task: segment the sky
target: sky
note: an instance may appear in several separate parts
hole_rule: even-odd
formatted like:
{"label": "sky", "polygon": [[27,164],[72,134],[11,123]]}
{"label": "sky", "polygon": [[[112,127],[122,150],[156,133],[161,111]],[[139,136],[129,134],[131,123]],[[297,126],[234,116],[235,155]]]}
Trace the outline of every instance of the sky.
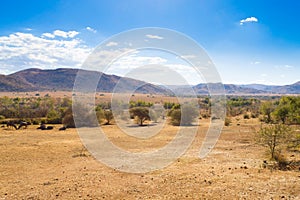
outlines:
{"label": "sky", "polygon": [[[158,27],[170,29],[186,35],[199,44],[206,52],[216,67],[223,83],[244,84],[257,83],[277,85],[291,84],[300,81],[300,11],[300,1],[292,0],[267,0],[263,1],[255,0],[132,0],[121,1],[113,0],[109,1],[99,0],[45,0],[41,1],[31,0],[5,0],[0,3],[0,74],[10,74],[23,69],[32,68],[50,69],[61,68],[80,68],[82,64],[98,45],[112,36],[133,29],[147,27]],[[169,63],[165,62],[165,58],[160,52],[145,52],[126,56],[117,61],[113,73],[120,75],[122,65],[147,65],[168,65],[178,66],[174,58],[168,57]],[[190,84],[196,84],[204,80],[196,78],[189,78]],[[183,65],[182,60],[178,64]]]}

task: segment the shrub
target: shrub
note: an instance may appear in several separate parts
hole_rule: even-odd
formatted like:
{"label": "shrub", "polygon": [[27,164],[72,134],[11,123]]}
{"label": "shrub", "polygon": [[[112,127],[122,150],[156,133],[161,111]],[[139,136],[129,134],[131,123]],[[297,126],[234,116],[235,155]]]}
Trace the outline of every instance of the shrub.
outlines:
{"label": "shrub", "polygon": [[110,122],[114,119],[113,112],[111,110],[104,110],[103,113],[103,117],[106,121],[105,125],[108,125],[112,123]]}
{"label": "shrub", "polygon": [[64,117],[62,121],[63,125],[69,128],[73,128],[77,127],[75,125],[74,119],[72,113],[67,113]]}
{"label": "shrub", "polygon": [[60,113],[53,109],[51,110],[47,113],[47,123],[54,124],[61,124],[62,122],[62,118]]}
{"label": "shrub", "polygon": [[199,116],[199,113],[196,107],[190,104],[185,104],[181,106],[180,105],[181,109],[172,109],[169,113],[169,114],[171,118],[171,124],[174,125],[178,126],[180,125],[184,126],[191,125],[194,120]]}
{"label": "shrub", "polygon": [[41,123],[41,119],[32,119],[31,122],[33,125],[39,125]]}
{"label": "shrub", "polygon": [[231,119],[226,117],[224,123],[225,126],[229,126],[231,123]]}
{"label": "shrub", "polygon": [[244,114],[243,117],[245,119],[250,119],[250,118],[249,114]]}
{"label": "shrub", "polygon": [[175,110],[171,110],[169,113],[170,118],[171,116],[171,124],[175,126],[179,126],[181,121],[181,110],[179,109],[173,109]]}
{"label": "shrub", "polygon": [[[65,126],[70,127],[74,127],[76,126],[77,128],[82,127],[93,127],[98,126],[98,122],[95,116],[92,111],[94,110],[89,107],[78,103],[76,103],[72,105],[74,106],[68,108],[63,115],[63,119],[62,121]],[[76,125],[75,122],[75,118],[76,120]]]}
{"label": "shrub", "polygon": [[251,113],[251,118],[257,118],[258,116],[259,115],[255,113]]}
{"label": "shrub", "polygon": [[149,108],[143,107],[134,107],[129,110],[131,116],[134,116],[132,117],[137,118],[137,123],[141,126],[143,126],[143,124],[146,120],[150,120],[149,112]]}
{"label": "shrub", "polygon": [[274,110],[275,108],[273,103],[269,101],[262,103],[260,107],[260,111],[264,116],[263,120],[267,123],[271,123],[272,121],[271,114]]}
{"label": "shrub", "polygon": [[257,139],[258,143],[268,148],[268,152],[270,153],[272,161],[273,160],[278,160],[276,156],[280,153],[281,149],[288,144],[289,139],[292,134],[292,131],[290,127],[286,125],[282,124],[276,124],[274,125],[270,125],[265,127],[261,127],[257,135]]}

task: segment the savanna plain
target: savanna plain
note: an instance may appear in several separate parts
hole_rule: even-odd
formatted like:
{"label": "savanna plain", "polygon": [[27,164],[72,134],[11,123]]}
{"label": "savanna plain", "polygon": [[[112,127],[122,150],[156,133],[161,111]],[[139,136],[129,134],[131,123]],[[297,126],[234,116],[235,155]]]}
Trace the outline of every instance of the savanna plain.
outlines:
{"label": "savanna plain", "polygon": [[[96,160],[86,149],[77,133],[76,128],[68,128],[63,131],[57,131],[62,125],[54,124],[52,130],[38,130],[39,125],[30,125],[25,129],[14,130],[13,128],[4,126],[0,128],[0,199],[300,199],[300,170],[297,165],[290,169],[283,170],[272,166],[274,161],[270,160],[265,147],[258,144],[255,138],[263,123],[258,117],[252,118],[245,117],[243,113],[235,116],[230,116],[230,125],[225,126],[217,143],[208,156],[202,159],[198,157],[199,151],[210,124],[210,118],[200,118],[199,127],[195,139],[185,154],[170,165],[162,169],[146,173],[125,173],[109,167]],[[166,123],[161,131],[156,135],[147,140],[137,138],[124,134],[113,121],[111,124],[101,126],[107,137],[116,145],[129,151],[148,151],[162,147],[172,140],[176,132],[180,127]],[[298,162],[300,158],[299,148],[284,153],[287,160]],[[145,126],[140,129],[146,129],[149,127]]]}

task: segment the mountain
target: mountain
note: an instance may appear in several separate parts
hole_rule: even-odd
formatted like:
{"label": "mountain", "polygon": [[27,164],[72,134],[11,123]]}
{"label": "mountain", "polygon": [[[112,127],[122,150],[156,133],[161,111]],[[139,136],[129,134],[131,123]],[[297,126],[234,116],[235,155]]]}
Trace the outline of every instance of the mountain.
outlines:
{"label": "mountain", "polygon": [[[228,94],[235,94],[239,95],[248,94],[262,94],[267,92],[260,90],[258,90],[258,89],[242,87],[238,85],[230,84],[224,84],[225,93]],[[203,95],[207,95],[208,93],[208,89],[207,84],[204,84],[202,83],[192,87],[192,90],[191,88],[186,86],[182,87],[178,87],[175,89],[177,93],[185,95],[189,95],[193,94],[194,91],[196,93],[194,94]],[[210,84],[211,88],[212,87],[216,84]]]}
{"label": "mountain", "polygon": [[89,80],[95,77],[102,77],[98,83],[97,87],[97,91],[102,92],[113,92],[116,85],[121,79],[122,84],[118,85],[120,91],[124,92],[133,91],[137,88],[136,92],[141,93],[165,94],[169,94],[170,91],[155,85],[129,78],[122,78],[118,76],[114,75],[108,75],[100,72],[74,69],[61,68],[52,70],[44,70],[33,68],[24,70],[8,75],[0,75],[0,91],[35,91],[58,90],[69,91],[73,90],[73,88],[77,73],[80,71],[80,74],[85,74],[80,78],[84,81],[88,83]]}
{"label": "mountain", "polygon": [[[118,83],[118,92],[125,92],[134,91],[138,93],[142,93],[163,94],[167,95],[174,94],[179,95],[204,94],[208,94],[207,84],[202,83],[194,86],[178,86],[174,85],[165,87],[151,84],[141,81],[129,78],[124,78],[114,75],[110,75],[100,72],[66,68],[62,68],[51,70],[44,70],[33,68],[31,68],[8,75],[0,75],[0,91],[4,92],[31,91],[42,91],[53,90],[72,91],[77,74],[81,74],[80,81],[86,84],[84,92],[93,88],[93,82],[92,80],[101,76],[101,78],[97,86],[97,91],[102,92],[116,92],[115,88]],[[281,94],[300,94],[300,81],[290,85],[279,86],[256,84],[240,85],[228,84],[224,84],[226,94],[233,95]],[[214,87],[214,84],[210,85]]]}
{"label": "mountain", "polygon": [[259,90],[270,92],[272,92],[275,87],[278,87],[274,85],[270,85],[256,84],[247,84],[245,85],[239,85],[240,87],[245,88],[249,88]]}
{"label": "mountain", "polygon": [[[291,85],[277,86],[270,85],[256,84],[240,85],[228,84],[224,84],[225,93],[228,95],[257,95],[262,94],[260,95],[269,94],[300,94],[300,81]],[[192,92],[191,87],[185,86],[176,86],[178,87],[172,86],[172,87],[176,92],[174,93],[185,95],[192,95],[194,91],[198,95],[204,94],[202,95],[207,95],[208,93],[208,89],[207,84],[202,83],[192,87],[193,91]],[[211,84],[212,87],[215,84]]]}
{"label": "mountain", "polygon": [[272,91],[275,93],[276,92],[283,94],[300,94],[300,81],[299,81],[295,83],[290,85],[280,86],[276,87],[276,91]]}
{"label": "mountain", "polygon": [[300,81],[299,81],[295,83],[294,84],[281,86],[271,85],[255,84],[241,85],[241,87],[245,88],[249,88],[261,90],[269,93],[278,94],[300,94]]}
{"label": "mountain", "polygon": [[30,89],[28,88],[33,89],[34,87],[33,85],[29,83],[24,81],[25,80],[20,79],[17,77],[10,76],[0,75],[0,91],[20,91]]}

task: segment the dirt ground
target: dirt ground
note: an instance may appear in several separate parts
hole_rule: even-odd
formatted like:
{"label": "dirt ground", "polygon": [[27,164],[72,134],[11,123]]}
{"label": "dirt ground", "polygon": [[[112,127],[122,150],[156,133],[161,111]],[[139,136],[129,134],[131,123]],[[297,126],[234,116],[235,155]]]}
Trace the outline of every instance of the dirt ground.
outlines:
{"label": "dirt ground", "polygon": [[[235,123],[228,127],[224,127],[222,134],[217,144],[210,154],[205,159],[198,159],[197,155],[208,126],[208,121],[200,121],[200,127],[193,143],[185,155],[166,168],[143,174],[134,174],[117,171],[97,161],[85,150],[75,129],[68,129],[64,131],[58,131],[59,126],[47,131],[37,130],[35,125],[23,130],[9,130],[5,128],[0,128],[0,199],[300,199],[300,170],[287,171],[271,170],[262,167],[263,161],[267,159],[264,148],[257,146],[253,140],[254,131],[259,127],[258,121],[252,119],[239,121],[240,126]],[[131,137],[121,133],[116,125],[103,126],[103,130],[111,141],[120,146],[129,150],[155,148],[163,146],[174,137],[172,133],[176,128],[168,125],[160,134],[149,141],[145,140],[138,142],[134,141]],[[299,152],[295,152],[291,158],[300,160]]]}

